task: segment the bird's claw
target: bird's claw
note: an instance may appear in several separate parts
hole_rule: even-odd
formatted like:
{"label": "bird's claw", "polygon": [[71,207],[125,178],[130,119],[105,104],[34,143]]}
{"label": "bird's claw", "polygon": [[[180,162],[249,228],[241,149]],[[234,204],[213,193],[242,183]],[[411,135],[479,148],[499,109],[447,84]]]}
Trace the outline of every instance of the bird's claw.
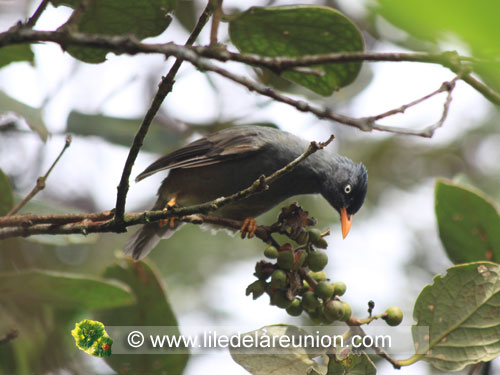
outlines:
{"label": "bird's claw", "polygon": [[241,238],[244,239],[247,235],[247,238],[251,238],[254,237],[256,230],[258,225],[256,220],[253,218],[249,217],[244,220],[242,225],[240,229],[241,233]]}

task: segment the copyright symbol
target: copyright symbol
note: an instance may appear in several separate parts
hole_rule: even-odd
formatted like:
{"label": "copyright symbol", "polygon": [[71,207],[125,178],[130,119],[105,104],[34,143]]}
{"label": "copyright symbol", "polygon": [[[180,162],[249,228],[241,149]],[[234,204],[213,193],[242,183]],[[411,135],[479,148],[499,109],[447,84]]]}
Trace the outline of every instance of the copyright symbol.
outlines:
{"label": "copyright symbol", "polygon": [[127,339],[128,345],[133,348],[137,348],[141,347],[144,343],[145,338],[143,334],[139,331],[133,331],[128,334]]}

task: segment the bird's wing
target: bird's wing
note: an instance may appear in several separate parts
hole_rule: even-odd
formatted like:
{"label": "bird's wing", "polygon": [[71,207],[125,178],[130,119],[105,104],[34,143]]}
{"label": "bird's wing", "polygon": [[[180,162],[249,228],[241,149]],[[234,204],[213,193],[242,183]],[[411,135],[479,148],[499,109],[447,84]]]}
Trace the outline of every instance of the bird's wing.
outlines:
{"label": "bird's wing", "polygon": [[226,130],[218,132],[193,142],[159,159],[152,164],[139,175],[137,176],[136,181],[139,181],[159,171],[164,170],[182,168],[193,168],[205,166],[239,158],[247,156],[258,150],[267,143],[266,137],[261,137],[257,136],[261,133],[258,129],[240,127],[242,128],[230,128]]}

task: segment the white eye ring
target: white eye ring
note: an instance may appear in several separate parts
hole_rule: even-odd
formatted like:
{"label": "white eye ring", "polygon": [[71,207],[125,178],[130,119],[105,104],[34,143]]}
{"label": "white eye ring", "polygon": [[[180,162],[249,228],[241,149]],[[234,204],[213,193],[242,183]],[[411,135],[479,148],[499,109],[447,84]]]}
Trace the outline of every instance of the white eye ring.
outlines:
{"label": "white eye ring", "polygon": [[344,191],[346,194],[350,194],[352,190],[352,188],[350,184],[348,184],[344,187]]}

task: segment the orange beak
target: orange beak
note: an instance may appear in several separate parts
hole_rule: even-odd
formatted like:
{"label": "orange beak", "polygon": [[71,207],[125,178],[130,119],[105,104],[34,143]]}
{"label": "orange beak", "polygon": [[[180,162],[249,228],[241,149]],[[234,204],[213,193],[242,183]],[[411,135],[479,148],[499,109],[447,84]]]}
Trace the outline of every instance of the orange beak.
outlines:
{"label": "orange beak", "polygon": [[352,215],[347,214],[346,208],[341,208],[340,211],[341,219],[342,235],[344,239],[345,239],[349,232],[351,227],[352,221]]}

